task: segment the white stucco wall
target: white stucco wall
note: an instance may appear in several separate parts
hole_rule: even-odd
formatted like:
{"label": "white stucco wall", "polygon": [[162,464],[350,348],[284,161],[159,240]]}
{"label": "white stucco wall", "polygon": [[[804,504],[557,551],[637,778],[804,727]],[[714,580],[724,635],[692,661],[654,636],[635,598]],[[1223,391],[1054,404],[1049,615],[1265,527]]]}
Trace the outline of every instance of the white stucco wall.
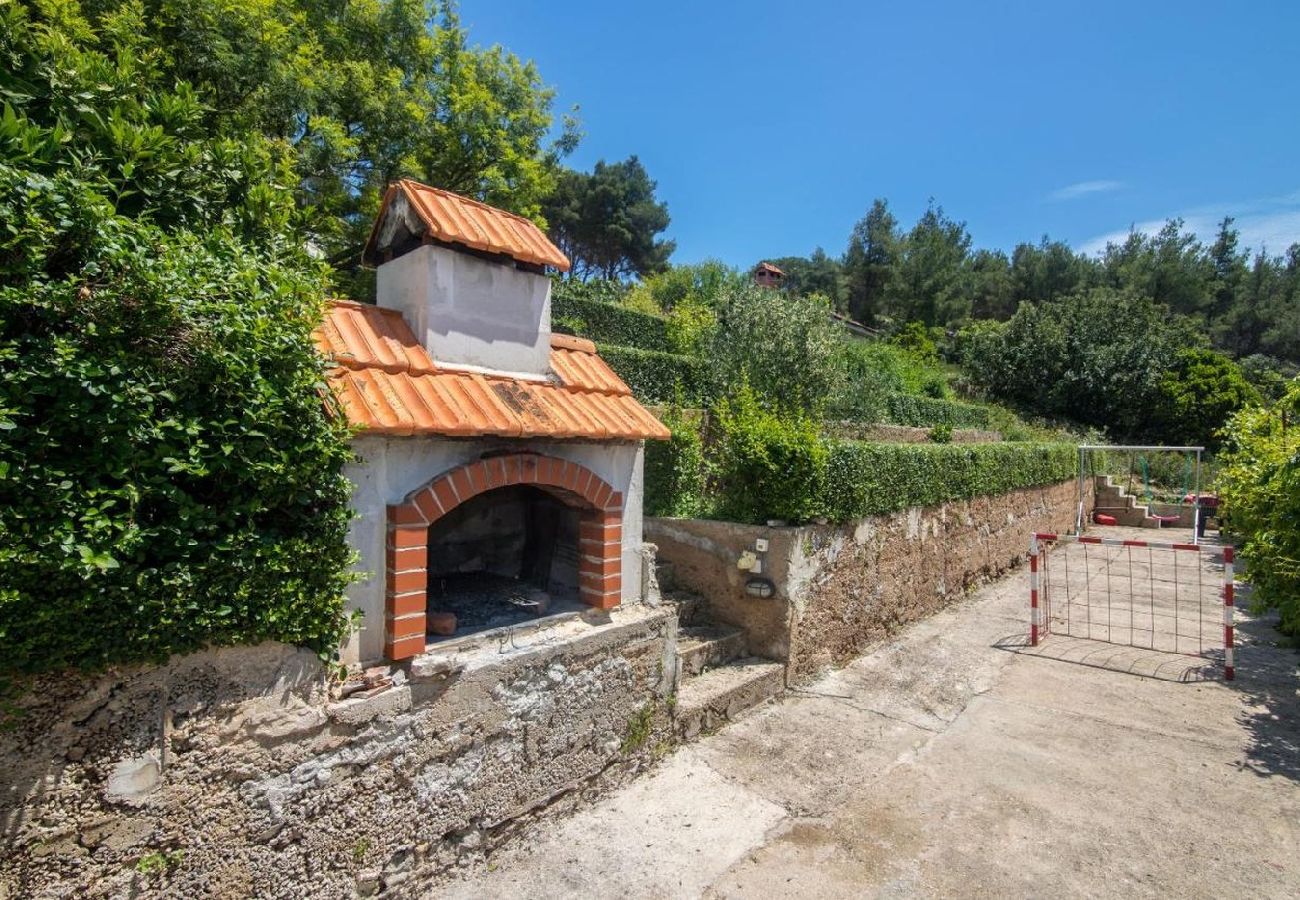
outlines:
{"label": "white stucco wall", "polygon": [[550,278],[437,246],[425,245],[377,267],[377,305],[400,310],[435,362],[542,376],[549,371],[551,325],[550,312]]}
{"label": "white stucco wall", "polygon": [[401,503],[407,495],[451,468],[477,460],[488,450],[528,450],[575,462],[588,468],[624,495],[622,584],[624,601],[641,599],[643,593],[641,556],[643,515],[643,446],[639,443],[591,443],[564,441],[459,440],[413,437],[360,436],[352,444],[359,458],[345,472],[354,484],[351,504],[356,516],[350,526],[349,543],[360,557],[355,568],[365,575],[348,589],[349,607],[364,613],[363,630],[348,641],[343,649],[343,661],[348,664],[367,663],[383,657],[385,586],[386,505]]}

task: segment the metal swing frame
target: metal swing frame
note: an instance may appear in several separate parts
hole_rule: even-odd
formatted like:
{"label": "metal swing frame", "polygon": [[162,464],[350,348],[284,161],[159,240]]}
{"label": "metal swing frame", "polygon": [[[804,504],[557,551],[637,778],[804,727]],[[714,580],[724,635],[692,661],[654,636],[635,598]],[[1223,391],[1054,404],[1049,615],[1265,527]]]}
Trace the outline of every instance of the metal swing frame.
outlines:
{"label": "metal swing frame", "polygon": [[1086,518],[1085,508],[1088,476],[1085,463],[1090,453],[1101,451],[1134,452],[1180,452],[1195,455],[1193,498],[1192,503],[1192,545],[1199,545],[1202,456],[1206,448],[1201,446],[1129,445],[1078,445],[1078,465],[1076,519],[1074,531],[1075,536],[1083,534]]}

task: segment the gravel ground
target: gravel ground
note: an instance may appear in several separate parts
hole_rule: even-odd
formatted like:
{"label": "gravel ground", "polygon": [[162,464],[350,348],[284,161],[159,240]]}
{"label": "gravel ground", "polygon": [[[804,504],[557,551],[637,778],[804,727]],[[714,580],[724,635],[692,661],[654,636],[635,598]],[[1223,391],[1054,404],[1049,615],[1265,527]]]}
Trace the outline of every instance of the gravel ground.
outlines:
{"label": "gravel ground", "polygon": [[1238,612],[1237,679],[1224,683],[1213,647],[1203,658],[1124,644],[1144,641],[1140,629],[1110,634],[1115,643],[1057,632],[1036,648],[1026,647],[1028,575],[1023,569],[908,630],[841,669],[668,758],[653,774],[562,821],[542,826],[494,854],[488,866],[426,892],[439,897],[1056,897],[1293,897],[1300,893],[1300,700],[1296,652],[1281,646],[1271,620]]}

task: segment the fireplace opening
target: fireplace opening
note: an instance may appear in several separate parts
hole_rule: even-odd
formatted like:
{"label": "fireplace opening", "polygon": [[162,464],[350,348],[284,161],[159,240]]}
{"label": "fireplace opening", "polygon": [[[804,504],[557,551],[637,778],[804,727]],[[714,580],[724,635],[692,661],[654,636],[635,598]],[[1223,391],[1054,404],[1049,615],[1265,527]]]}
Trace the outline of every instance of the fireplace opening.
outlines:
{"label": "fireplace opening", "polygon": [[579,511],[542,489],[524,484],[491,490],[473,497],[430,524],[428,533],[427,620],[430,641],[521,623],[544,616],[583,608],[579,598]]}

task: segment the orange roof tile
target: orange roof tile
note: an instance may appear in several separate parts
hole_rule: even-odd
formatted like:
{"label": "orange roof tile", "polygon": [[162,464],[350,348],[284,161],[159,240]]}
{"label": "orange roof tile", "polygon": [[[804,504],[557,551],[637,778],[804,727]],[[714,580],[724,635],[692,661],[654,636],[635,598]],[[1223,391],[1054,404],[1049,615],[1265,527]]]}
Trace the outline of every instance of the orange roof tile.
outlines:
{"label": "orange roof tile", "polygon": [[561,271],[569,271],[570,261],[531,220],[466,197],[403,178],[388,187],[363,255],[365,262],[376,264],[383,260],[379,239],[390,208],[400,197],[405,199],[418,217],[423,236],[447,243],[459,244],[488,253],[507,255],[516,261],[553,267]]}
{"label": "orange roof tile", "polygon": [[555,378],[537,382],[437,368],[398,311],[344,301],[334,301],[316,335],[317,347],[338,366],[329,377],[349,421],[365,432],[404,435],[540,437],[624,440],[667,439],[671,433],[633,397],[629,388],[597,354],[591,342],[564,335],[552,335],[551,367]]}

